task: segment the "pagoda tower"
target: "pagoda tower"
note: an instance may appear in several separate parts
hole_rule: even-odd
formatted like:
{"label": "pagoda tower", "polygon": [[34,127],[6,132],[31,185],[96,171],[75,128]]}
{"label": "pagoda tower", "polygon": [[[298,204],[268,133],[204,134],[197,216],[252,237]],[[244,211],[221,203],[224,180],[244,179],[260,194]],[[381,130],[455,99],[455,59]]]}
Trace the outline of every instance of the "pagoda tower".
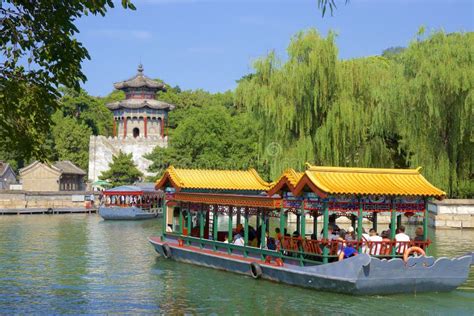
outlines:
{"label": "pagoda tower", "polygon": [[155,99],[158,91],[166,91],[165,85],[147,77],[143,73],[143,67],[140,63],[138,67],[138,73],[133,77],[125,81],[115,83],[114,88],[125,92],[125,100],[123,100],[107,104],[107,107],[114,113],[114,137],[146,137],[159,137],[163,138],[165,135],[165,128],[168,115],[168,111],[173,109],[175,106]]}
{"label": "pagoda tower", "polygon": [[144,75],[144,67],[140,64],[136,75],[127,80],[115,83],[114,88],[125,92],[125,99],[107,104],[107,108],[113,112],[113,137],[97,136],[91,136],[89,148],[89,173],[88,177],[90,181],[96,181],[103,171],[108,170],[112,157],[121,151],[125,153],[132,153],[134,161],[140,171],[147,175],[154,175],[147,170],[151,162],[143,156],[153,150],[156,146],[167,147],[168,139],[165,132],[168,119],[168,112],[176,107],[173,105],[156,99],[158,91],[166,91],[165,85]]}

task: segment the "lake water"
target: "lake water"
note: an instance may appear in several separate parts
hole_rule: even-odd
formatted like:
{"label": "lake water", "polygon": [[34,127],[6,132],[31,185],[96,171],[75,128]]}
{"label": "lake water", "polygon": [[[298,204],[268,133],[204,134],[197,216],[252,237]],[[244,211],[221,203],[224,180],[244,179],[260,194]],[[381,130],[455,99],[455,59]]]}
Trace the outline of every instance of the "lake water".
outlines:
{"label": "lake water", "polygon": [[[427,294],[359,297],[321,292],[271,282],[235,274],[167,260],[158,257],[153,248],[147,241],[148,236],[158,234],[161,229],[161,220],[129,222],[104,222],[98,215],[29,215],[25,216],[0,216],[0,314],[59,313],[118,313],[215,314],[257,315],[262,314],[401,314],[439,314],[474,315],[474,272],[472,268],[469,280],[459,289],[450,293],[431,293]],[[430,231],[430,236],[434,243],[432,254],[440,256],[455,256],[474,250],[474,230]]]}

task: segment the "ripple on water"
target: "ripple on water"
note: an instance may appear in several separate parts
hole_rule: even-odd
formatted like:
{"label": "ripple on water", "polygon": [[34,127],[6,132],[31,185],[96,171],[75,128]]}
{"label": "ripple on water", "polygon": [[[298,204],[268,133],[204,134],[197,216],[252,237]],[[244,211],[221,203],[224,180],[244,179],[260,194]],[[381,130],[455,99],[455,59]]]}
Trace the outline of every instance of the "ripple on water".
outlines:
{"label": "ripple on water", "polygon": [[[422,314],[444,313],[471,314],[474,309],[474,277],[472,268],[469,280],[460,289],[450,293],[435,293],[414,295],[368,296],[358,297],[321,292],[264,281],[256,281],[249,277],[171,261],[159,259],[147,240],[148,236],[156,234],[160,228],[160,220],[137,222],[105,222],[95,215],[0,216],[0,301],[0,313],[145,313],[158,311],[168,314],[322,314],[401,313],[406,312]],[[474,250],[474,231],[430,231],[431,237],[435,242],[433,254],[440,256],[455,256]]]}

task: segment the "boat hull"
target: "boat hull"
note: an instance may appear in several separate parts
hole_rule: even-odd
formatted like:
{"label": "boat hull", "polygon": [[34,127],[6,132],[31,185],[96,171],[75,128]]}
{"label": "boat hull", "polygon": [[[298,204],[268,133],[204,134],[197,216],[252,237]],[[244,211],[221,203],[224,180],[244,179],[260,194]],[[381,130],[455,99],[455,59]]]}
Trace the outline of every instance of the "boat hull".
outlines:
{"label": "boat hull", "polygon": [[261,268],[261,278],[283,283],[320,290],[357,295],[432,292],[451,291],[467,280],[471,259],[470,255],[454,259],[443,258],[435,259],[431,257],[410,258],[406,264],[400,259],[382,260],[363,254],[342,261],[327,264],[302,267],[296,264],[286,264],[279,266],[273,262],[266,263],[257,257],[245,257],[238,253],[229,254],[224,251],[215,251],[192,246],[180,245],[174,240],[162,241],[157,237],[148,239],[161,256],[165,255],[163,248],[166,243],[171,253],[169,258],[174,260],[252,276],[251,265],[255,261]]}
{"label": "boat hull", "polygon": [[99,215],[105,220],[138,220],[151,219],[157,217],[158,213],[153,213],[144,211],[140,208],[136,207],[99,207]]}

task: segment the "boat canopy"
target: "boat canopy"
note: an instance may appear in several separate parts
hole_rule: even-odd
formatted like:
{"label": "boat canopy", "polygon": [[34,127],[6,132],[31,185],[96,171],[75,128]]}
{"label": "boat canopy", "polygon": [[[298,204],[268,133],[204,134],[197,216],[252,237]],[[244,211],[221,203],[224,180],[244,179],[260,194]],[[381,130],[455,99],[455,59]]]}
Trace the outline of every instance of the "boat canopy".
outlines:
{"label": "boat canopy", "polygon": [[[441,199],[445,197],[446,193],[429,183],[420,173],[421,168],[413,169],[350,168],[346,167],[334,167],[314,166],[307,163],[307,170],[303,172],[297,172],[292,169],[287,169],[274,183],[269,183],[263,180],[253,168],[247,171],[224,170],[177,169],[172,166],[168,168],[164,174],[156,183],[155,188],[160,190],[171,186],[177,192],[199,193],[251,195],[258,195],[263,192],[272,197],[283,192],[291,192],[294,196],[298,196],[305,192],[311,191],[323,198],[340,195],[412,197],[426,198],[431,197]],[[192,202],[197,202],[195,198]]]}
{"label": "boat canopy", "polygon": [[349,195],[368,196],[375,195],[398,196],[429,197],[440,199],[445,197],[446,193],[429,183],[420,173],[421,167],[414,169],[396,169],[362,168],[334,167],[314,166],[307,163],[308,169],[303,173],[298,173],[291,169],[285,171],[283,174],[273,185],[268,191],[269,196],[275,194],[283,190],[288,190],[295,195],[299,195],[304,191],[310,190],[322,197],[326,197],[329,195]]}
{"label": "boat canopy", "polygon": [[241,192],[245,192],[251,194],[258,194],[261,192],[265,192],[270,188],[270,184],[261,178],[255,169],[250,169],[246,171],[230,170],[209,170],[187,169],[180,169],[170,166],[165,172],[163,176],[156,182],[155,189],[162,189],[168,187],[173,187],[177,192],[180,191],[194,192],[198,191],[226,192],[232,193]]}
{"label": "boat canopy", "polygon": [[154,187],[152,184],[139,184],[135,185],[125,185],[112,188],[104,191],[104,195],[141,195],[146,194],[159,193]]}

